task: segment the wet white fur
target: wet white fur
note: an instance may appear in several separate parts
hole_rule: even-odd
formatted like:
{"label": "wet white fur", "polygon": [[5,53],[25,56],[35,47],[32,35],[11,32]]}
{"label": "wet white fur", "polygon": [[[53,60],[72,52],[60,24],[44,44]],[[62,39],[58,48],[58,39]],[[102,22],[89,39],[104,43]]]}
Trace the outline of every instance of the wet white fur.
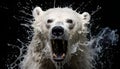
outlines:
{"label": "wet white fur", "polygon": [[[27,53],[24,57],[24,59],[21,66],[22,69],[61,69],[59,68],[66,69],[62,66],[65,64],[67,64],[66,67],[68,64],[68,68],[70,67],[72,69],[91,69],[92,67],[92,66],[91,62],[93,58],[92,54],[92,50],[87,46],[86,46],[85,42],[87,42],[87,36],[86,38],[87,32],[87,27],[85,27],[85,24],[89,24],[90,17],[89,13],[85,12],[81,13],[83,14],[78,13],[75,11],[71,9],[66,7],[64,8],[52,8],[45,11],[43,11],[40,7],[36,7],[33,11],[33,16],[35,20],[32,25],[34,29],[34,35],[30,44],[28,47],[28,49]],[[52,27],[57,26],[57,25],[62,26],[65,30],[65,31],[68,35],[68,52],[64,61],[62,63],[61,61],[61,66],[60,66],[55,62],[52,60],[52,53],[49,38],[51,37],[49,37],[51,30]],[[67,18],[72,19],[75,25],[73,29],[71,30],[68,28],[69,24],[65,21]],[[54,21],[54,22],[50,24],[50,28],[48,30],[46,27],[47,19],[53,19]]]}

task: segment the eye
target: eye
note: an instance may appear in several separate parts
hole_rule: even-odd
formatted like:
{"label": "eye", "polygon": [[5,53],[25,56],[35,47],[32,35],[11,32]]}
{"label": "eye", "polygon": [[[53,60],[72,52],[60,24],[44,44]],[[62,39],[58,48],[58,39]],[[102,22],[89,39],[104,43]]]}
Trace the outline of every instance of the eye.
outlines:
{"label": "eye", "polygon": [[67,19],[67,21],[65,22],[72,24],[73,22],[73,20],[71,19]]}
{"label": "eye", "polygon": [[47,22],[48,23],[52,23],[54,21],[52,19],[48,19]]}

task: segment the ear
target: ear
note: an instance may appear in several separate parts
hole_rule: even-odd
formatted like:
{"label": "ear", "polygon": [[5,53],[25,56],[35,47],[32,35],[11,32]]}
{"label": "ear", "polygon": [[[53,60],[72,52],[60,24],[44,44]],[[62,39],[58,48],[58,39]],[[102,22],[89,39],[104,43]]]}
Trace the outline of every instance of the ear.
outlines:
{"label": "ear", "polygon": [[41,8],[39,7],[35,7],[32,13],[32,14],[35,19],[39,16],[43,14],[43,12]]}
{"label": "ear", "polygon": [[82,20],[86,21],[84,22],[89,22],[90,18],[90,14],[88,12],[84,12],[80,15],[82,16]]}
{"label": "ear", "polygon": [[81,14],[82,26],[82,32],[87,33],[88,31],[88,27],[85,25],[89,24],[90,18],[90,14],[88,12],[84,12]]}

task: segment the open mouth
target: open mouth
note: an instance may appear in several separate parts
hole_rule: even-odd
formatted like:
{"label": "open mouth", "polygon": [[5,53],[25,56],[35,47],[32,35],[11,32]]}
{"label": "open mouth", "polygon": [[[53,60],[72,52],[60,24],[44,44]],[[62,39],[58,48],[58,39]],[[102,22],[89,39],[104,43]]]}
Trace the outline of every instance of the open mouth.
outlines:
{"label": "open mouth", "polygon": [[52,51],[52,56],[54,61],[59,62],[64,60],[66,56],[67,50],[68,41],[67,40],[59,39],[51,39]]}

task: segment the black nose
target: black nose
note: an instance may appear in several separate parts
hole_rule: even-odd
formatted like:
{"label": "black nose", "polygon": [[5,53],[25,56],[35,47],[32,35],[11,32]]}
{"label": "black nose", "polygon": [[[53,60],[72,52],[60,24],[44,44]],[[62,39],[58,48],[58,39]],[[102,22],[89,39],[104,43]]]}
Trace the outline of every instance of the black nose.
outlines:
{"label": "black nose", "polygon": [[64,29],[60,26],[56,26],[54,27],[53,27],[52,31],[52,35],[56,36],[60,36],[64,34]]}

